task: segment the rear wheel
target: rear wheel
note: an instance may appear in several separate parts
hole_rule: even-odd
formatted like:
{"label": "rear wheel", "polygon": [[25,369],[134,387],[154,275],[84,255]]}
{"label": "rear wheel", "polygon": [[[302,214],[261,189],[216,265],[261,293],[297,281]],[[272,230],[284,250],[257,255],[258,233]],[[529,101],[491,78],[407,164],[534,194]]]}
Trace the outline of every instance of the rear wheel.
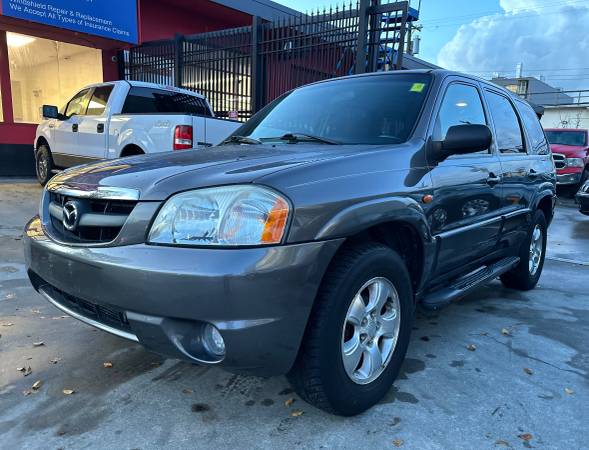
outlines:
{"label": "rear wheel", "polygon": [[297,392],[304,400],[328,412],[347,416],[357,414],[373,406],[387,393],[398,374],[406,353],[410,335],[414,309],[411,281],[403,260],[390,248],[376,244],[367,244],[348,248],[342,251],[324,278],[297,360],[288,377]]}
{"label": "rear wheel", "polygon": [[49,180],[52,176],[54,165],[52,157],[50,150],[48,146],[44,144],[39,146],[35,155],[36,171],[36,175],[39,182],[43,187]]}
{"label": "rear wheel", "polygon": [[506,287],[522,290],[529,290],[535,287],[540,277],[543,267],[545,257],[547,237],[546,232],[547,230],[546,219],[542,211],[537,210],[535,213],[526,239],[522,245],[519,256],[520,260],[517,266],[513,269],[505,274],[501,275],[500,279]]}

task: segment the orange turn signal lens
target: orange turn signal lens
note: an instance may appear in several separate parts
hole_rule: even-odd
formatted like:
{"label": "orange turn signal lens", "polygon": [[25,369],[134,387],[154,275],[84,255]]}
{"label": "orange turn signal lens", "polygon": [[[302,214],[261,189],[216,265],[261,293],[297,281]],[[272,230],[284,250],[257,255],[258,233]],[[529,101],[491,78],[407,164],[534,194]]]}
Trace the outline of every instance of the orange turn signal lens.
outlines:
{"label": "orange turn signal lens", "polygon": [[267,218],[261,238],[262,243],[267,244],[271,244],[280,243],[282,239],[285,230],[289,212],[289,206],[287,202],[281,198],[277,198],[275,203]]}

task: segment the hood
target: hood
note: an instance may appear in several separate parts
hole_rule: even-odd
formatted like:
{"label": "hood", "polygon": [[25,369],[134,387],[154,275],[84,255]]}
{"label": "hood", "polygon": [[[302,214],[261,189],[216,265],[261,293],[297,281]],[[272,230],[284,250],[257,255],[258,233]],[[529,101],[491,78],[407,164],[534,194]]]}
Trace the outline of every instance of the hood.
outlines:
{"label": "hood", "polygon": [[557,153],[565,155],[565,157],[574,157],[585,158],[587,155],[587,150],[588,150],[586,146],[574,146],[558,144],[550,144],[550,146],[552,153]]}
{"label": "hood", "polygon": [[346,156],[361,151],[358,145],[347,146],[299,143],[295,144],[263,145],[231,145],[205,148],[188,151],[169,152],[131,157],[74,167],[57,175],[51,180],[51,184],[60,183],[87,190],[98,186],[131,188],[140,191],[140,200],[163,200],[177,192],[204,187],[240,183],[250,183],[263,176],[292,167],[321,160]]}

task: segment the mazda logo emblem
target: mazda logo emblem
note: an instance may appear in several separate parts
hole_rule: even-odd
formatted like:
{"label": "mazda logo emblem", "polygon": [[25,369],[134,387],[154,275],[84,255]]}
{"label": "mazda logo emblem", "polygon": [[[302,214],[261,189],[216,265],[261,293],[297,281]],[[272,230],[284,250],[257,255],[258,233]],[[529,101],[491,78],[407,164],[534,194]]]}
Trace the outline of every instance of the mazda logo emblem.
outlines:
{"label": "mazda logo emblem", "polygon": [[64,204],[63,209],[63,217],[62,222],[65,228],[70,231],[74,231],[77,227],[79,222],[80,214],[77,204],[73,201],[69,201]]}

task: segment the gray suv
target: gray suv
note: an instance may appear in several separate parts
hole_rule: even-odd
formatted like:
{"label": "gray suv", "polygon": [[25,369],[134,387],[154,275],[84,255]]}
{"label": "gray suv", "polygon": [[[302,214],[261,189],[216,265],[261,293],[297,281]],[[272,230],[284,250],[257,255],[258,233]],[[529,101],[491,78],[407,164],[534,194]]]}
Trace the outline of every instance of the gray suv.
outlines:
{"label": "gray suv", "polygon": [[58,308],[90,325],[139,343],[152,350],[199,364],[220,366],[230,371],[263,375],[286,374],[302,399],[335,414],[354,415],[379,402],[397,377],[407,350],[416,306],[437,310],[498,276],[507,287],[526,290],[536,286],[544,261],[547,228],[552,218],[555,195],[555,171],[546,138],[532,107],[502,88],[476,78],[445,71],[406,71],[348,77],[316,83],[289,92],[268,105],[221,145],[203,149],[127,158],[72,168],[54,177],[45,188],[38,215],[26,225],[25,250],[30,280],[37,291]]}

